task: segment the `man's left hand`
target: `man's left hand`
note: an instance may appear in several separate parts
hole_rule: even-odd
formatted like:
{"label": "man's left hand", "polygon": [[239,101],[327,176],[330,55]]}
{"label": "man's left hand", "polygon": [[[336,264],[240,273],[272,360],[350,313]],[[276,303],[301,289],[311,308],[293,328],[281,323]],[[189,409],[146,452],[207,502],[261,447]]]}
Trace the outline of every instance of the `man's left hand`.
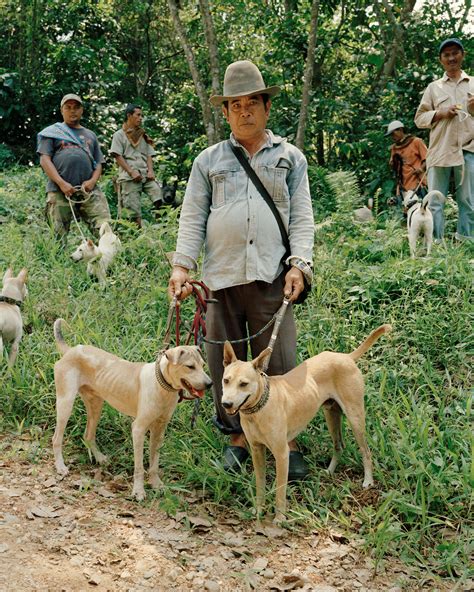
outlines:
{"label": "man's left hand", "polygon": [[82,189],[88,193],[91,193],[94,189],[96,184],[94,180],[92,179],[90,179],[82,183]]}
{"label": "man's left hand", "polygon": [[303,290],[304,286],[303,273],[299,269],[295,267],[291,267],[286,274],[285,277],[284,296],[290,300],[290,302],[294,302],[298,297]]}
{"label": "man's left hand", "polygon": [[155,175],[153,171],[148,171],[146,177],[147,180],[151,181],[155,180]]}

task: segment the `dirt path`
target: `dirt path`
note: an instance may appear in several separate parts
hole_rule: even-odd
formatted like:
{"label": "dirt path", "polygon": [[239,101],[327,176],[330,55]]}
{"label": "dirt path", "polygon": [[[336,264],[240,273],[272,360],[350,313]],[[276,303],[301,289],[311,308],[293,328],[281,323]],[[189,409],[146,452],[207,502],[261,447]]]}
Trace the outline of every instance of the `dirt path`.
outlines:
{"label": "dirt path", "polygon": [[3,460],[0,465],[0,590],[16,592],[29,590],[78,591],[93,589],[101,591],[182,590],[208,591],[273,590],[310,590],[318,592],[368,592],[413,590],[446,591],[454,588],[414,574],[399,562],[392,560],[374,574],[373,562],[360,551],[357,542],[350,542],[336,532],[296,534],[268,525],[257,533],[252,523],[240,521],[230,514],[198,499],[189,499],[193,511],[170,517],[155,507],[144,507],[127,499],[130,483],[101,474],[98,470],[71,474],[62,481],[54,475],[52,458],[45,458],[35,465],[26,459],[31,442],[4,438],[0,443]]}

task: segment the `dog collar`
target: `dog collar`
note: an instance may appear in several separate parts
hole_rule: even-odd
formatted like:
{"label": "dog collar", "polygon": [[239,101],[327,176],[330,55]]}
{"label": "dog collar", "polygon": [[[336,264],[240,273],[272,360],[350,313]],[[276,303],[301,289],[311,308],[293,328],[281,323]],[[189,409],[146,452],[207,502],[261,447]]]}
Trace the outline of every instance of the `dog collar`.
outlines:
{"label": "dog collar", "polygon": [[160,362],[163,356],[159,356],[156,360],[155,365],[155,375],[158,383],[166,390],[171,392],[175,392],[178,390],[168,383],[164,377],[160,367]]}
{"label": "dog collar", "polygon": [[1,295],[0,296],[0,302],[5,302],[14,305],[18,306],[20,309],[23,303],[23,302],[7,296]]}
{"label": "dog collar", "polygon": [[244,409],[240,408],[240,412],[246,414],[252,414],[257,412],[263,408],[267,402],[269,398],[270,389],[269,386],[269,381],[267,375],[264,373],[262,373],[265,383],[264,389],[262,395],[257,404],[251,407]]}

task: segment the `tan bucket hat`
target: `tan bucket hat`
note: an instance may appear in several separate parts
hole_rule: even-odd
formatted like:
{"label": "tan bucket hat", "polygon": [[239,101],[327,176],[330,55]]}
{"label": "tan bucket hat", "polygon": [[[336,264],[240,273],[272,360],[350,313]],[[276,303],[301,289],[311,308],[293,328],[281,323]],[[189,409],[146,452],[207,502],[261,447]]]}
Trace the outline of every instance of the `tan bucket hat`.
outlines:
{"label": "tan bucket hat", "polygon": [[259,69],[255,64],[248,60],[235,61],[227,67],[224,78],[223,95],[215,95],[210,97],[210,101],[214,106],[218,106],[229,99],[248,95],[259,94],[266,94],[272,97],[278,94],[280,90],[279,86],[266,87]]}
{"label": "tan bucket hat", "polygon": [[394,120],[388,124],[387,130],[385,134],[385,137],[389,135],[394,131],[405,127],[403,123],[402,122],[398,120]]}

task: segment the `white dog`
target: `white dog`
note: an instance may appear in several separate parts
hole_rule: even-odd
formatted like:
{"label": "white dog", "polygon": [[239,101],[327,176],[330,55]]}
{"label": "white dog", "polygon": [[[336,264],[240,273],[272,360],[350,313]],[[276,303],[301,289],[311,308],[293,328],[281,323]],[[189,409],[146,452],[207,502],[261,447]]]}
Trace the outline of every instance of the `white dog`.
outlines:
{"label": "white dog", "polygon": [[23,331],[23,324],[20,309],[23,301],[27,295],[26,278],[27,280],[27,271],[24,267],[20,272],[16,278],[11,268],[9,268],[4,275],[3,280],[3,285],[0,297],[0,359],[3,359],[3,347],[4,343],[12,343],[8,361],[9,365],[13,366],[17,356],[19,344],[21,340]]}
{"label": "white dog", "polygon": [[105,221],[101,226],[99,233],[100,239],[97,247],[90,238],[82,242],[76,250],[70,255],[75,262],[83,260],[87,262],[87,271],[89,275],[93,275],[97,277],[100,284],[105,285],[107,269],[110,267],[115,256],[121,248],[121,243],[119,237],[114,234],[109,224]]}
{"label": "white dog", "polygon": [[419,202],[415,193],[411,191],[404,192],[403,197],[403,205],[407,212],[407,228],[411,257],[415,259],[416,253],[416,244],[419,234],[423,233],[426,250],[426,255],[429,256],[431,251],[433,239],[433,217],[429,207],[430,203],[434,198],[443,204],[446,198],[440,191],[432,190],[423,198],[422,202]]}

